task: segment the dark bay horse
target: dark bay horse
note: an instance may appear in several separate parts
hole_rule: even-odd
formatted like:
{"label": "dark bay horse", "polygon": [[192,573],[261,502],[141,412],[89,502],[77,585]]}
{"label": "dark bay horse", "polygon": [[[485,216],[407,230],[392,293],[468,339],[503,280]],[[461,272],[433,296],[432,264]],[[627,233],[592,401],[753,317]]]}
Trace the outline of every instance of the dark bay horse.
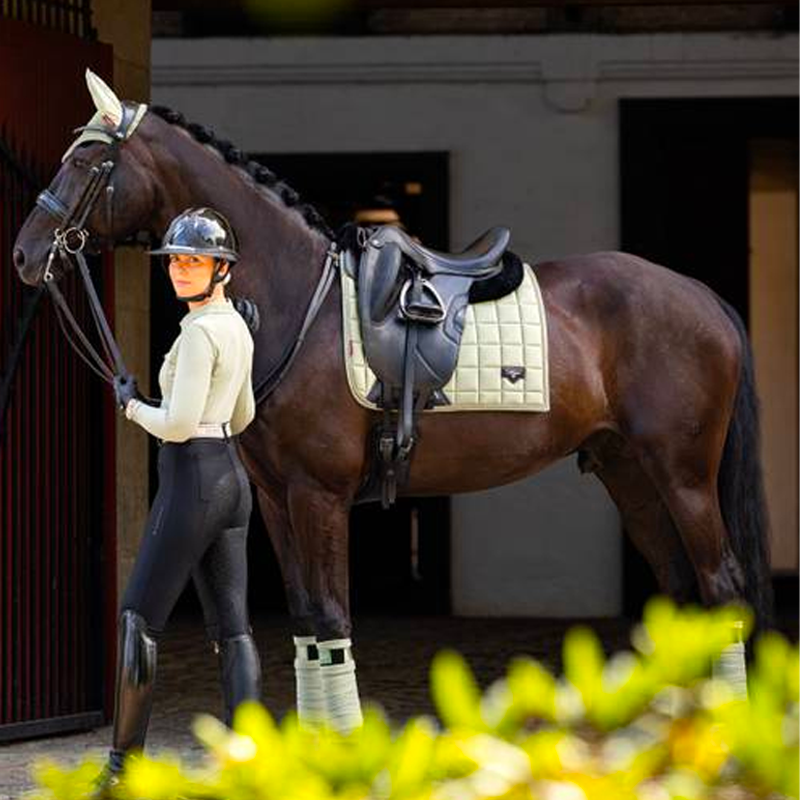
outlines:
{"label": "dark bay horse", "polygon": [[[638,257],[620,252],[603,252],[534,264],[548,314],[551,408],[547,413],[472,412],[422,416],[407,495],[438,495],[482,490],[521,479],[568,455],[577,454],[580,468],[598,475],[619,509],[627,534],[652,567],[662,591],[679,600],[699,599],[708,605],[743,599],[752,606],[761,625],[768,623],[771,601],[767,519],[759,460],[758,419],[750,344],[738,315],[705,285]],[[339,287],[336,281],[283,382],[259,404],[256,419],[240,438],[240,447],[280,564],[296,631],[326,640],[350,636],[351,624],[348,602],[348,511],[369,467],[369,434],[377,416],[353,401],[345,377]],[[132,137],[121,145],[112,179],[115,189],[113,218],[97,205],[86,224],[96,237],[115,244],[140,231],[159,241],[171,219],[186,207],[208,205],[227,215],[240,237],[241,253],[230,289],[259,303],[262,324],[255,338],[254,382],[257,387],[284,357],[294,342],[325,261],[331,235],[317,213],[267,169],[246,159],[238,149],[165,109],[150,109]],[[30,285],[40,284],[56,221],[37,207],[19,232],[13,256],[20,278]],[[87,169],[107,157],[108,145],[93,141],[75,151],[56,174],[50,190],[69,206],[86,182]]]}

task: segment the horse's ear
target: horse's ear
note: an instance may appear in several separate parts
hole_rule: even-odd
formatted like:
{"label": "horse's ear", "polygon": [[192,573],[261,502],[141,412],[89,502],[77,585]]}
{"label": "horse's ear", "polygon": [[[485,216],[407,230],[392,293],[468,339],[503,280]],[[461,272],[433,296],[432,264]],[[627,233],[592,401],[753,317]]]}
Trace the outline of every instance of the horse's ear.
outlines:
{"label": "horse's ear", "polygon": [[118,127],[122,119],[123,113],[122,103],[111,88],[96,74],[86,68],[86,79],[87,87],[98,110],[111,127]]}

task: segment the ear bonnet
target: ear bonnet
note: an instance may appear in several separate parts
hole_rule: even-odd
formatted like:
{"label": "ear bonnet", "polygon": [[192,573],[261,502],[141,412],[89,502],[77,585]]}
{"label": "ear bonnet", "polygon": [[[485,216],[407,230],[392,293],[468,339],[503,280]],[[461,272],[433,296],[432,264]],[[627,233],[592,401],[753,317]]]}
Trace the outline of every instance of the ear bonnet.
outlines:
{"label": "ear bonnet", "polygon": [[86,125],[76,129],[79,135],[71,144],[62,157],[63,163],[79,145],[89,142],[97,141],[108,144],[129,139],[135,131],[147,110],[147,105],[142,103],[123,103],[109,86],[97,75],[87,68],[86,73],[86,83],[97,110]]}

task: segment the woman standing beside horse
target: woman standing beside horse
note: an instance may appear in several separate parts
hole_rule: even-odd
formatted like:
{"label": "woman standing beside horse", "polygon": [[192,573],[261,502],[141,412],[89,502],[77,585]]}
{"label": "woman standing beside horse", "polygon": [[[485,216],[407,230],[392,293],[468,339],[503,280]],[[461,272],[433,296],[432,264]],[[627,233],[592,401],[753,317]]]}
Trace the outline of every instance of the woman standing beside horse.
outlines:
{"label": "woman standing beside horse", "polygon": [[238,258],[235,237],[226,219],[209,208],[187,209],[172,222],[157,253],[169,257],[168,272],[178,300],[188,303],[189,311],[181,321],[181,333],[166,356],[159,377],[163,400],[156,407],[140,395],[134,379],[115,379],[116,399],[125,416],[159,439],[159,487],[121,605],[112,748],[99,792],[106,792],[121,772],[127,754],[144,746],[155,681],[157,640],[186,583],[192,577],[204,610],[208,635],[219,657],[226,723],[230,725],[235,707],[245,699],[260,699],[260,665],[248,620],[246,542],[251,506],[250,486],[232,438],[248,427],[256,412],[251,383],[253,343],[248,326],[224,294],[231,266]]}

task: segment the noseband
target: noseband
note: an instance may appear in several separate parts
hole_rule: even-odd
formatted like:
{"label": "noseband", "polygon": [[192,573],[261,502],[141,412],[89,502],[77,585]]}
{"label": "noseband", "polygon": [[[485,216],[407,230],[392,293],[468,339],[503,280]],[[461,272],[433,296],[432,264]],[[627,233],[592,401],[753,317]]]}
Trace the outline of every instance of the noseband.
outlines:
{"label": "noseband", "polygon": [[[93,209],[104,185],[106,190],[107,210],[110,224],[112,212],[113,185],[108,181],[116,163],[116,149],[119,145],[114,142],[112,157],[90,168],[88,180],[73,207],[69,209],[49,188],[40,193],[36,200],[36,205],[59,221],[59,227],[55,229],[53,246],[51,250],[51,255],[57,250],[73,255],[82,251],[90,237],[90,232],[84,227],[86,220]],[[49,258],[44,277],[45,282],[52,280],[53,275],[50,269],[53,258]]]}
{"label": "noseband", "polygon": [[[114,130],[99,126],[83,126],[74,130],[95,132],[104,137],[111,136],[110,155],[100,164],[89,168],[89,178],[72,207],[68,208],[49,187],[40,193],[36,200],[36,206],[56,219],[59,224],[54,231],[43,280],[55,304],[58,321],[63,333],[76,352],[99,377],[111,383],[115,374],[129,376],[119,348],[109,326],[92,280],[83,251],[93,235],[86,227],[86,221],[93,210],[101,193],[105,193],[109,237],[113,232],[113,184],[109,181],[117,162],[120,144],[127,138],[127,131],[135,116],[135,109],[123,105],[123,114],[119,126]],[[72,256],[76,261],[90,301],[90,307],[106,357],[100,355],[84,334],[57,286],[51,267],[56,256],[67,265]],[[65,318],[88,354],[84,354],[67,332],[64,323]],[[113,368],[109,366],[106,359],[113,361]]]}

